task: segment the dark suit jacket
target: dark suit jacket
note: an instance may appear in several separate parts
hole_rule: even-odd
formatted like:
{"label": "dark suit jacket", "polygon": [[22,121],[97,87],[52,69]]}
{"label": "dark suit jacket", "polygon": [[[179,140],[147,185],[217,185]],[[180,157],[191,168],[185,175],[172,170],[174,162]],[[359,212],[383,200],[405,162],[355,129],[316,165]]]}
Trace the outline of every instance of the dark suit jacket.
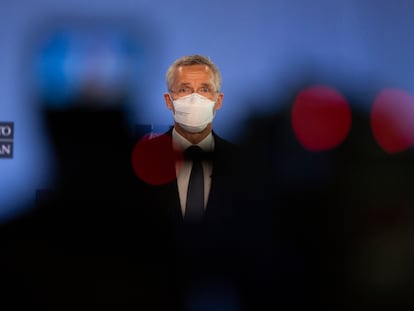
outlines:
{"label": "dark suit jacket", "polygon": [[[162,135],[148,140],[138,148],[146,151],[134,153],[139,156],[134,161],[139,161],[138,166],[145,167],[146,175],[150,177],[161,174],[166,175],[154,180],[150,180],[138,172],[137,177],[143,182],[145,190],[146,203],[152,205],[172,221],[177,224],[183,223],[183,217],[181,210],[175,173],[175,160],[181,156],[173,152],[172,144],[172,129]],[[231,212],[231,206],[221,206],[222,200],[230,195],[231,191],[236,190],[235,177],[239,174],[238,161],[239,154],[237,145],[223,139],[213,132],[215,144],[215,151],[208,157],[212,160],[213,167],[211,189],[207,205],[204,219],[204,223],[213,223],[217,224],[229,217],[228,213]]]}
{"label": "dark suit jacket", "polygon": [[[247,228],[246,223],[246,196],[242,195],[243,187],[241,187],[243,180],[240,167],[240,155],[238,146],[220,137],[214,132],[215,149],[211,156],[211,160],[213,165],[211,187],[203,221],[199,223],[191,224],[184,222],[180,204],[177,182],[175,175],[175,159],[181,155],[174,154],[172,144],[172,129],[162,135],[143,142],[139,146],[140,150],[133,153],[135,165],[145,168],[145,176],[137,176],[141,181],[141,190],[137,192],[139,196],[140,205],[145,206],[157,216],[153,220],[154,231],[163,234],[167,243],[168,251],[163,253],[168,255],[167,261],[170,268],[170,278],[175,280],[173,286],[182,292],[176,294],[178,298],[183,296],[189,287],[194,288],[194,282],[226,284],[240,293],[242,289],[241,281],[246,273],[246,257],[242,255],[243,233]],[[149,180],[151,169],[154,176],[159,176],[161,171],[165,172],[165,182],[158,184]]]}

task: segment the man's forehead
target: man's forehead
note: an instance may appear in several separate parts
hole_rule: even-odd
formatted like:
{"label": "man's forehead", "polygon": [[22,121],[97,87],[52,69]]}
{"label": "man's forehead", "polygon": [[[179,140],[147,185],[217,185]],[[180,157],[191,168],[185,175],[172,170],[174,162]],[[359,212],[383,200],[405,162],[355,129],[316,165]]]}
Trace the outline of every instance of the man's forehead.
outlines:
{"label": "man's forehead", "polygon": [[192,65],[187,65],[179,66],[177,69],[178,73],[181,73],[191,71],[199,71],[199,70],[203,71],[207,73],[209,73],[211,72],[210,68],[206,65],[199,64],[196,64]]}
{"label": "man's forehead", "polygon": [[214,77],[211,70],[208,66],[202,65],[192,65],[190,66],[182,66],[177,69],[177,74],[175,75],[174,84],[186,85],[192,84],[195,82],[200,83],[205,85],[209,85],[213,84]]}

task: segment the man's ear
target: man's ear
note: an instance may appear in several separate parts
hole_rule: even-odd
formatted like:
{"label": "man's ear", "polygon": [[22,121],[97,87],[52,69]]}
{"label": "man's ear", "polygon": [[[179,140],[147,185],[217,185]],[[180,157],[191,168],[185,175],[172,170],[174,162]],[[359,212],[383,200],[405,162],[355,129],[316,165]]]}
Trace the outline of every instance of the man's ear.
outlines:
{"label": "man's ear", "polygon": [[222,103],[224,96],[224,94],[223,93],[219,93],[219,94],[214,107],[214,111],[218,110],[222,107]]}
{"label": "man's ear", "polygon": [[172,100],[169,93],[165,93],[163,94],[165,102],[165,103],[168,109],[173,111],[174,110]]}

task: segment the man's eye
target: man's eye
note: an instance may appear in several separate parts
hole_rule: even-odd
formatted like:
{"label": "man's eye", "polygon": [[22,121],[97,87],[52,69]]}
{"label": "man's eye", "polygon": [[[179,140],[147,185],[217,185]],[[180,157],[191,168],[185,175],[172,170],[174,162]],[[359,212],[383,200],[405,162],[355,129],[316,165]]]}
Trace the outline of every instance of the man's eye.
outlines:
{"label": "man's eye", "polygon": [[207,87],[202,87],[201,89],[200,87],[200,92],[205,93],[209,93],[210,91],[211,90]]}
{"label": "man's eye", "polygon": [[184,88],[180,88],[179,91],[181,93],[186,93],[187,94],[192,92],[193,91],[189,88],[185,87]]}

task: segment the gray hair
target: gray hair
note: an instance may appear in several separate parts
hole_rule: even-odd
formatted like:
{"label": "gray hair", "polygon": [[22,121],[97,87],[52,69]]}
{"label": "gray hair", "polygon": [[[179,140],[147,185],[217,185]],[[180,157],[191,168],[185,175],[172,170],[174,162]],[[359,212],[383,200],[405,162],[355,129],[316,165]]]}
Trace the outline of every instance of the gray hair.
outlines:
{"label": "gray hair", "polygon": [[166,76],[167,89],[170,90],[174,81],[175,75],[178,68],[183,66],[202,65],[209,67],[213,74],[216,91],[220,91],[222,83],[222,79],[221,74],[218,68],[212,61],[209,57],[201,55],[196,54],[192,55],[184,56],[174,61],[167,71]]}

